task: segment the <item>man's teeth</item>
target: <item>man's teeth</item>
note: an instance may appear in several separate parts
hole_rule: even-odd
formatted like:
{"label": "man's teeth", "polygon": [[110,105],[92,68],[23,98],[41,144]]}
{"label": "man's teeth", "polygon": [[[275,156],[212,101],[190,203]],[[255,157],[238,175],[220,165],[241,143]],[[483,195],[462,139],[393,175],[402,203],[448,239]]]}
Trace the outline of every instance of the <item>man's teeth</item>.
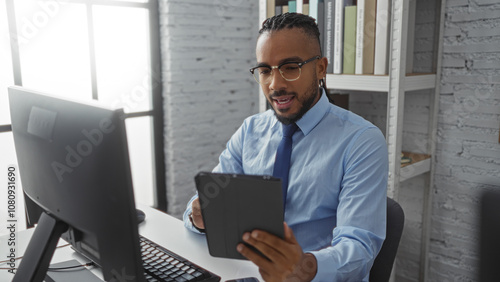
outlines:
{"label": "man's teeth", "polygon": [[276,100],[278,104],[284,104],[290,101],[291,99],[292,98],[289,98],[285,99],[278,99]]}

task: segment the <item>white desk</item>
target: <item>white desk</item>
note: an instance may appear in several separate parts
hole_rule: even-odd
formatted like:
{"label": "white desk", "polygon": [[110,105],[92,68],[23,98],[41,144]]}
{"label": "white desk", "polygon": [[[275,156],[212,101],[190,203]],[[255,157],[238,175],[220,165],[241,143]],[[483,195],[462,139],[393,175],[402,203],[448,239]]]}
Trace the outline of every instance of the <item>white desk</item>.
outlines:
{"label": "white desk", "polygon": [[[231,279],[249,277],[256,277],[260,280],[262,280],[257,267],[248,261],[232,259],[215,258],[209,255],[205,236],[196,234],[188,230],[183,226],[183,222],[167,214],[146,206],[141,205],[137,207],[146,212],[146,218],[144,222],[139,225],[139,233],[144,236],[191,261],[209,270],[222,277],[222,282]],[[76,253],[68,246],[60,248],[57,248],[51,263],[63,262],[72,259],[76,259],[83,263],[89,261]],[[16,237],[17,251],[18,258],[23,255],[34,229],[29,229],[17,233]],[[3,235],[0,239],[0,261],[6,260],[8,253],[7,237]],[[5,270],[0,270],[0,281],[11,281],[13,276]],[[93,267],[92,272],[102,279],[102,275],[100,269]],[[59,245],[66,245],[65,240],[60,240]],[[9,267],[2,263],[1,268]],[[17,268],[20,263],[20,259],[16,263]]]}

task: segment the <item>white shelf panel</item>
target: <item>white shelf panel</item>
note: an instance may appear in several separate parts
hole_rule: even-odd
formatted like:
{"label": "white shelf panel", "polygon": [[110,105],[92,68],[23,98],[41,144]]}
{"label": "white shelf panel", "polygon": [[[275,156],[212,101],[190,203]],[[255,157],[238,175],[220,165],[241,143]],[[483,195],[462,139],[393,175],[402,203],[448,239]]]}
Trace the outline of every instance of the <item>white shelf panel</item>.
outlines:
{"label": "white shelf panel", "polygon": [[423,75],[414,75],[406,76],[405,79],[405,91],[422,90],[435,88],[436,82],[436,75],[434,74],[427,74]]}
{"label": "white shelf panel", "polygon": [[431,165],[431,160],[432,159],[428,158],[418,162],[405,166],[400,169],[400,182],[407,180],[414,177],[430,171]]}
{"label": "white shelf panel", "polygon": [[388,92],[389,86],[389,76],[367,75],[347,75],[343,74],[341,75],[327,74],[326,79],[326,84],[329,89],[351,90],[360,91]]}
{"label": "white shelf panel", "polygon": [[[389,75],[380,75],[341,75],[327,74],[326,81],[328,89],[331,89],[361,91],[384,92],[389,92]],[[435,87],[436,74],[425,74],[423,75],[410,75],[405,77],[405,91],[421,90],[426,89],[431,89]]]}

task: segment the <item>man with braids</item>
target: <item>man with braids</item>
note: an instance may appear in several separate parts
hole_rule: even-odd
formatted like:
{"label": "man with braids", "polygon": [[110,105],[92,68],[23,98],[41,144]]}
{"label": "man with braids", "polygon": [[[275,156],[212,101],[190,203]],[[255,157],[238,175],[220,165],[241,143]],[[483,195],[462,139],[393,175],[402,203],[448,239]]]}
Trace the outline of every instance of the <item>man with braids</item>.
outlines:
{"label": "man with braids", "polygon": [[[388,171],[387,149],[384,137],[378,128],[362,118],[329,102],[323,86],[328,62],[321,54],[318,28],[313,18],[301,14],[287,13],[269,18],[264,22],[257,41],[256,52],[257,65],[250,70],[260,85],[272,109],[247,118],[242,125],[230,139],[220,157],[214,172],[272,175],[278,146],[283,136],[283,128],[290,124],[298,127],[292,137],[293,143],[292,147],[285,207],[284,240],[261,230],[254,230],[243,235],[242,241],[259,250],[267,259],[261,256],[243,244],[236,246],[239,252],[258,266],[262,278],[267,281],[368,281],[369,272],[385,238],[386,222],[386,191]],[[185,226],[195,232],[203,232],[204,226],[196,194],[188,204],[184,217]]]}

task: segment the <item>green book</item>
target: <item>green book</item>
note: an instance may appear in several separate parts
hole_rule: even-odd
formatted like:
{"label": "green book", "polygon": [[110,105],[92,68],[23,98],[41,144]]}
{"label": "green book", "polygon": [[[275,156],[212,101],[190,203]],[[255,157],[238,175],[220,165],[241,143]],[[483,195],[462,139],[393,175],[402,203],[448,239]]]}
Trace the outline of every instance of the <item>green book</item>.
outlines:
{"label": "green book", "polygon": [[355,74],[356,42],[356,34],[357,12],[357,6],[345,6],[344,27],[344,44],[343,53],[343,74]]}
{"label": "green book", "polygon": [[296,1],[288,1],[289,11],[290,13],[295,12],[297,12],[296,3]]}

